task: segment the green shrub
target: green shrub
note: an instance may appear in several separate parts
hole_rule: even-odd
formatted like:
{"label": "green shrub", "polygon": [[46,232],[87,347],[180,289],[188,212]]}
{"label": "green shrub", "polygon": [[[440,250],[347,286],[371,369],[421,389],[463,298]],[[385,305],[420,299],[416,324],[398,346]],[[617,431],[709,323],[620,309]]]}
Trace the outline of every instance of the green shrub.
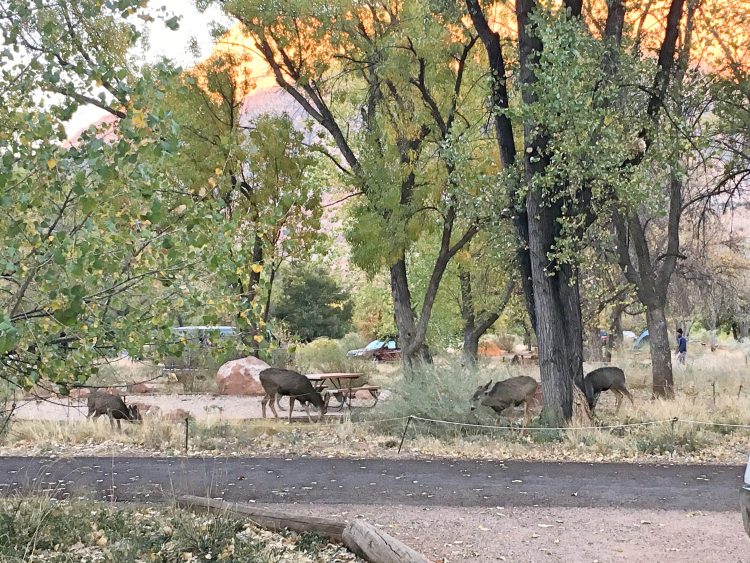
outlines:
{"label": "green shrub", "polygon": [[305,342],[321,337],[340,338],[350,329],[353,307],[348,290],[344,289],[326,270],[320,267],[314,268],[298,267],[288,273],[283,285],[283,291],[274,309],[274,317],[286,324],[291,332]]}
{"label": "green shrub", "polygon": [[339,348],[345,353],[350,350],[361,349],[365,347],[370,341],[359,334],[355,332],[345,334],[338,342]]}
{"label": "green shrub", "polygon": [[[403,377],[392,386],[393,396],[379,409],[377,418],[401,417],[410,415],[425,418],[455,422],[496,426],[509,426],[509,420],[499,416],[490,408],[481,406],[472,412],[470,408],[470,399],[478,386],[486,383],[491,379],[495,381],[506,379],[510,376],[507,368],[478,369],[460,367],[457,363],[424,366]],[[476,434],[503,433],[501,430],[466,427],[417,421],[416,425],[419,433],[438,437]],[[397,421],[391,431],[398,425],[403,423]]]}
{"label": "green shrub", "polygon": [[301,373],[321,372],[325,373],[340,372],[368,372],[372,370],[372,362],[355,358],[347,358],[346,352],[336,341],[325,338],[321,338],[307,344],[298,346],[295,353],[294,365]]}

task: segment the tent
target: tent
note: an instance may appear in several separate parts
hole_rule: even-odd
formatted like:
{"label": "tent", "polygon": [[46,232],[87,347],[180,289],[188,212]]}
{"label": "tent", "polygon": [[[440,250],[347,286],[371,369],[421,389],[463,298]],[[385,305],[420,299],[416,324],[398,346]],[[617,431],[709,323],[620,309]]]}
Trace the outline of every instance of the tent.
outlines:
{"label": "tent", "polygon": [[637,339],[634,344],[634,349],[638,350],[639,349],[645,344],[649,342],[649,334],[648,330],[644,330],[641,334]]}

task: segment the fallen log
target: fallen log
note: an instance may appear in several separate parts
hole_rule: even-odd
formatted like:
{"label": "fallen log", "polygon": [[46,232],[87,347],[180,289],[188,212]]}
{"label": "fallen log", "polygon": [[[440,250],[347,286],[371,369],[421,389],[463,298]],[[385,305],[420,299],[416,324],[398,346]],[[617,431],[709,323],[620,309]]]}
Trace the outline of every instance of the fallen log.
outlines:
{"label": "fallen log", "polygon": [[184,495],[177,498],[176,502],[177,506],[194,510],[213,512],[227,511],[247,517],[259,526],[275,531],[287,529],[297,532],[314,532],[337,543],[341,543],[353,552],[372,563],[430,563],[427,558],[381,530],[362,520],[356,520],[348,524],[342,521],[326,518],[299,515],[277,510],[255,507],[245,504],[189,495]]}
{"label": "fallen log", "polygon": [[374,563],[427,563],[431,562],[426,557],[381,530],[362,520],[355,520],[347,525],[343,533],[344,544],[353,552],[367,560]]}
{"label": "fallen log", "polygon": [[245,504],[189,495],[184,495],[177,498],[177,505],[184,508],[209,512],[216,512],[227,511],[249,517],[252,521],[264,528],[275,531],[280,531],[286,529],[298,532],[313,532],[333,540],[338,543],[342,543],[345,523],[336,520],[316,517],[295,515],[281,511],[258,508]]}

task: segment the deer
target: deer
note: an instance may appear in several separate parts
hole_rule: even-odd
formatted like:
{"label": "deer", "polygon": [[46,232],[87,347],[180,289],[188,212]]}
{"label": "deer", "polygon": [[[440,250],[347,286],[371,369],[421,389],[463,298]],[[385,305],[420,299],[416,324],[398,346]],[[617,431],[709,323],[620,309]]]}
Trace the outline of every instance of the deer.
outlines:
{"label": "deer", "polygon": [[498,415],[509,407],[524,404],[524,426],[527,426],[531,419],[531,405],[536,403],[535,395],[538,385],[537,381],[528,376],[518,376],[494,383],[491,379],[487,384],[478,386],[470,400],[472,412],[480,405],[491,407]]}
{"label": "deer", "polygon": [[623,370],[617,367],[611,366],[604,366],[596,369],[587,374],[584,378],[584,388],[586,396],[591,412],[593,413],[600,394],[605,391],[611,390],[615,394],[616,400],[616,407],[615,414],[619,411],[624,395],[628,398],[632,404],[634,404],[633,397],[626,388],[625,377]]}
{"label": "deer", "polygon": [[326,403],[319,392],[314,389],[309,379],[304,375],[294,371],[280,368],[269,368],[260,372],[259,376],[265,395],[261,401],[263,418],[266,418],[266,405],[270,402],[270,406],[275,418],[279,418],[275,406],[278,396],[289,396],[289,410],[288,421],[291,422],[295,399],[303,404],[309,421],[312,422],[309,409],[310,402],[320,410],[320,421],[326,413],[327,409]]}
{"label": "deer", "polygon": [[121,431],[121,420],[123,419],[132,422],[141,422],[142,418],[137,405],[127,405],[122,398],[108,393],[100,392],[92,392],[89,396],[87,401],[88,409],[87,420],[93,415],[93,420],[96,420],[99,416],[107,414],[111,427],[114,428],[114,422],[116,419],[118,431]]}

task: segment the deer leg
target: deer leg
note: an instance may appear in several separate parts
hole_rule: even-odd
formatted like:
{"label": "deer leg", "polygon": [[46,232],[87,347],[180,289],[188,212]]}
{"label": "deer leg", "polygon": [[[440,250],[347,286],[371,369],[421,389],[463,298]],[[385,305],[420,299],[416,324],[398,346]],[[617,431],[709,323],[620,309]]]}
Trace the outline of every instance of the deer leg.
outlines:
{"label": "deer leg", "polygon": [[616,405],[615,414],[617,414],[618,413],[622,402],[623,396],[623,395],[620,391],[616,389],[612,389],[613,393],[615,394],[616,400]]}
{"label": "deer leg", "polygon": [[262,417],[266,419],[266,407],[269,399],[269,395],[270,394],[266,393],[263,398],[261,402],[262,410]]}
{"label": "deer leg", "polygon": [[109,420],[111,428],[112,429],[114,429],[114,419],[111,411],[108,411],[107,413]]}
{"label": "deer leg", "polygon": [[274,405],[275,401],[275,395],[271,395],[270,398],[270,408],[273,413],[275,418],[279,418],[279,417],[276,410]]}
{"label": "deer leg", "polygon": [[524,428],[528,426],[531,420],[531,401],[535,400],[532,394],[531,396],[527,396],[524,402]]}
{"label": "deer leg", "polygon": [[308,420],[311,424],[313,422],[311,417],[309,407],[309,403],[304,403],[304,407],[307,415]]}
{"label": "deer leg", "polygon": [[290,424],[292,420],[292,415],[294,407],[295,398],[294,397],[290,395],[289,398],[289,409],[288,420]]}
{"label": "deer leg", "polygon": [[623,387],[622,391],[629,400],[630,400],[632,406],[633,405],[634,407],[634,401],[632,396],[628,390],[624,387]]}

